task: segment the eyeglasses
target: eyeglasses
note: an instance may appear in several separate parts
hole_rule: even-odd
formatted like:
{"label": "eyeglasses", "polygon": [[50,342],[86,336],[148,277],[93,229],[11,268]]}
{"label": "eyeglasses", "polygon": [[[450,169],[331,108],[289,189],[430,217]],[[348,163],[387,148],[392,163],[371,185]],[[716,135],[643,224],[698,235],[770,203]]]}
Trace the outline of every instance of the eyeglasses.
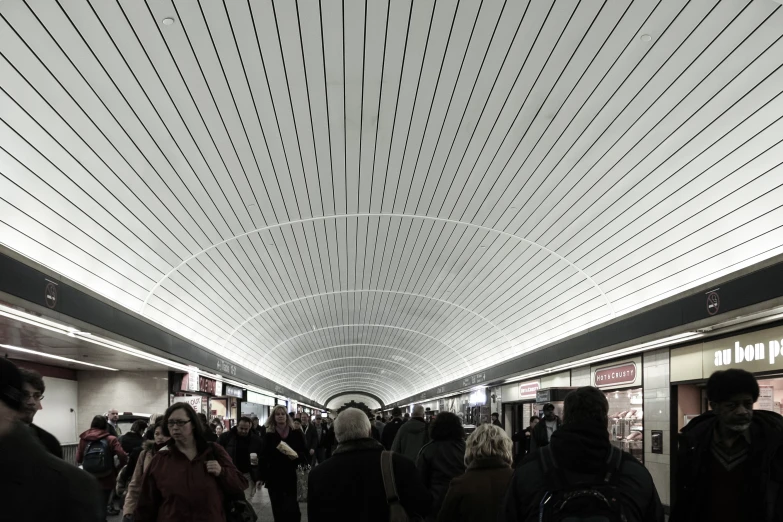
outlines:
{"label": "eyeglasses", "polygon": [[172,427],[176,426],[181,428],[182,427],[187,424],[191,422],[191,420],[169,420],[167,423],[168,427]]}
{"label": "eyeglasses", "polygon": [[40,393],[36,392],[36,393],[29,394],[31,393],[25,393],[23,394],[24,400],[28,400],[32,398],[33,399],[37,401],[41,401],[44,399],[44,395]]}

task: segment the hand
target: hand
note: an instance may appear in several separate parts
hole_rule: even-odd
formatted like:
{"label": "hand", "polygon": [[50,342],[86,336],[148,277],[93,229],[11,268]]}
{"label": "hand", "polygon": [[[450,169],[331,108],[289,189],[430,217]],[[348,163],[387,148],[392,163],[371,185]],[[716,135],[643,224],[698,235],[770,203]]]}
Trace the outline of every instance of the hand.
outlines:
{"label": "hand", "polygon": [[309,452],[309,453],[311,456],[314,455],[315,451],[316,450],[311,449]]}
{"label": "hand", "polygon": [[261,490],[263,487],[263,481],[257,481],[255,487],[256,491],[261,491]]}
{"label": "hand", "polygon": [[206,461],[207,472],[217,477],[221,475],[222,469],[218,462],[214,460]]}

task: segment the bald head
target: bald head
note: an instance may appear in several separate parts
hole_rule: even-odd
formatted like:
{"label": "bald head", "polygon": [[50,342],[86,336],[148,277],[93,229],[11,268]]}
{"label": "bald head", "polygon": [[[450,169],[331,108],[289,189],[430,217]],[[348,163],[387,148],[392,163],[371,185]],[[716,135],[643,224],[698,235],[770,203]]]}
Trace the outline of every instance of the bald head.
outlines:
{"label": "bald head", "polygon": [[415,418],[423,418],[425,414],[425,409],[423,405],[415,405],[412,412],[411,416]]}

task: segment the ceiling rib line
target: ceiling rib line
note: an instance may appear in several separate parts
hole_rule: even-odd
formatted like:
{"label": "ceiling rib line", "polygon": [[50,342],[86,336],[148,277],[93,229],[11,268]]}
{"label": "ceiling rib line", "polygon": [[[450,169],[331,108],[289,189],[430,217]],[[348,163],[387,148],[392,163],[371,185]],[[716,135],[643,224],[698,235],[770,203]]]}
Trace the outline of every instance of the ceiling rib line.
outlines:
{"label": "ceiling rib line", "polygon": [[[406,364],[388,359],[370,356],[348,356],[346,357],[341,357],[322,361],[312,365],[304,370],[300,371],[291,381],[291,385],[289,387],[293,386],[293,385],[302,374],[307,372],[313,368],[326,364],[333,363],[337,361],[360,359],[368,359],[397,365],[407,369],[411,369]],[[421,376],[421,372],[410,372]],[[412,383],[414,381],[408,381]]]}
{"label": "ceiling rib line", "polygon": [[266,226],[242,233],[214,244],[198,252],[183,260],[163,276],[153,287],[145,299],[139,313],[143,315],[148,302],[151,297],[160,285],[181,268],[200,255],[227,243],[252,234],[302,223],[330,220],[365,217],[381,217],[407,219],[421,219],[470,227],[508,237],[530,245],[565,262],[592,284],[601,295],[610,311],[611,318],[616,316],[612,303],[598,284],[593,278],[572,262],[556,252],[529,239],[505,231],[468,222],[438,217],[399,213],[352,213],[344,214],[306,218]]}
{"label": "ceiling rib line", "polygon": [[513,346],[503,330],[485,317],[467,308],[450,301],[415,293],[399,291],[378,289],[359,289],[355,290],[344,290],[314,294],[298,298],[281,303],[276,304],[253,315],[248,317],[233,330],[229,336],[223,343],[224,348],[235,334],[249,322],[270,311],[288,304],[308,299],[339,294],[368,292],[369,293],[386,293],[425,298],[456,307],[477,317],[493,327],[501,334],[510,347]]}
{"label": "ceiling rib line", "polygon": [[[387,369],[375,366],[344,366],[342,367],[332,368],[315,373],[310,376],[304,381],[303,381],[300,389],[308,391],[302,395],[311,396],[310,393],[313,389],[318,389],[319,384],[309,387],[305,387],[303,384],[321,375],[331,372],[343,370],[343,369],[354,368],[365,370],[373,370],[384,371],[398,375],[404,379],[403,375]],[[350,371],[331,375],[334,377],[348,375],[358,376],[359,375],[369,375],[373,376],[379,380],[378,373],[374,373],[367,371]],[[406,388],[402,389],[407,393]]]}
{"label": "ceiling rib line", "polygon": [[389,345],[364,343],[355,343],[351,344],[342,344],[330,346],[309,352],[287,363],[290,368],[299,360],[311,354],[336,348],[347,347],[375,347],[386,348],[403,352],[417,357],[424,361],[437,371],[441,377],[445,379],[445,377],[438,367],[420,354]]}
{"label": "ceiling rib line", "polygon": [[395,326],[379,324],[357,323],[344,324],[329,326],[307,331],[286,339],[266,352],[261,360],[257,365],[257,368],[263,364],[270,353],[281,346],[296,338],[313,333],[331,329],[347,327],[362,327],[366,326],[382,328],[387,328],[406,331],[426,337],[448,348],[462,360],[466,368],[472,371],[474,367],[453,347],[447,343],[434,337],[419,331]]}
{"label": "ceiling rib line", "polygon": [[360,387],[366,391],[377,395],[382,398],[385,403],[400,393],[399,389],[387,384],[385,384],[373,377],[357,377],[342,377],[320,384],[312,390],[317,394],[313,396],[313,400],[321,400],[320,397],[327,398],[339,393],[347,393],[347,390],[355,390]]}

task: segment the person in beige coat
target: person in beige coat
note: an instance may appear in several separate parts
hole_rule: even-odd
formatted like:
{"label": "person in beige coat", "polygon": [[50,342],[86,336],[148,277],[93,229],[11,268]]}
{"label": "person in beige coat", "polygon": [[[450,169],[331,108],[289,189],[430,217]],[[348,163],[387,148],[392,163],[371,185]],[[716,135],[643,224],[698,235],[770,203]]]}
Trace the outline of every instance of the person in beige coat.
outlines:
{"label": "person in beige coat", "polygon": [[127,488],[127,493],[123,509],[123,522],[133,521],[133,516],[140,493],[144,475],[150,464],[158,449],[167,442],[171,438],[163,434],[163,416],[156,421],[154,428],[154,440],[145,441],[143,447],[144,448],[140,455],[132,477]]}

